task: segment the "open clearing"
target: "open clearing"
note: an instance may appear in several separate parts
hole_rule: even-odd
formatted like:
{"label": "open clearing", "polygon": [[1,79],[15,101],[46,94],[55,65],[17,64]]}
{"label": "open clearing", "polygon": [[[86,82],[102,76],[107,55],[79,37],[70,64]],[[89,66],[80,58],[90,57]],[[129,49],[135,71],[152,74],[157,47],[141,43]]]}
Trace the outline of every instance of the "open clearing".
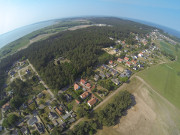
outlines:
{"label": "open clearing", "polygon": [[99,130],[96,135],[133,135],[179,135],[180,133],[180,122],[179,124],[180,118],[180,111],[173,105],[170,102],[160,95],[155,91],[145,82],[140,77],[140,81],[139,78],[133,78],[130,84],[126,85],[125,89],[129,91],[135,96],[136,104],[135,106],[128,110],[127,115],[122,117],[120,120],[119,124],[113,127],[103,127],[103,130]]}

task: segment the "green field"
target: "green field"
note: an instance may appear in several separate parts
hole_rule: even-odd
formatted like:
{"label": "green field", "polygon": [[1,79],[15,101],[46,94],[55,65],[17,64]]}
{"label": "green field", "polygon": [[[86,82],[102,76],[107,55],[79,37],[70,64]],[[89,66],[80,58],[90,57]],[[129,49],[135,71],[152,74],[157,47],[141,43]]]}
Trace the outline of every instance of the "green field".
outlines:
{"label": "green field", "polygon": [[173,104],[180,109],[180,51],[178,52],[175,51],[175,47],[173,46],[168,43],[160,41],[161,49],[162,49],[167,52],[173,54],[177,56],[177,61],[159,65],[154,66],[143,71],[138,73],[138,75],[142,77],[146,82],[150,84],[153,88],[154,89],[167,99]]}
{"label": "green field", "polygon": [[161,50],[171,54],[174,54],[175,53],[175,49],[174,46],[166,42],[162,41],[160,41],[160,48]]}

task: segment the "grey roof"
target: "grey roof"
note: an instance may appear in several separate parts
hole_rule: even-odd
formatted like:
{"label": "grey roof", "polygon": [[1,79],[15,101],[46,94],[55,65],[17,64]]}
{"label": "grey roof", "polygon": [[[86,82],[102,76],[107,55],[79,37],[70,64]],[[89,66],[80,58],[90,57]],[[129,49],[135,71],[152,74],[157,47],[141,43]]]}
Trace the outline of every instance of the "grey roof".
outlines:
{"label": "grey roof", "polygon": [[58,115],[54,112],[50,112],[49,114],[49,118],[50,117],[53,119],[57,119],[58,117]]}
{"label": "grey roof", "polygon": [[70,114],[72,113],[68,113],[63,116],[61,117],[65,120],[72,115]]}
{"label": "grey roof", "polygon": [[37,122],[38,122],[38,120],[35,116],[31,118],[28,122],[28,124],[32,126],[33,125]]}
{"label": "grey roof", "polygon": [[68,121],[71,123],[73,123],[75,120],[75,118],[72,118]]}

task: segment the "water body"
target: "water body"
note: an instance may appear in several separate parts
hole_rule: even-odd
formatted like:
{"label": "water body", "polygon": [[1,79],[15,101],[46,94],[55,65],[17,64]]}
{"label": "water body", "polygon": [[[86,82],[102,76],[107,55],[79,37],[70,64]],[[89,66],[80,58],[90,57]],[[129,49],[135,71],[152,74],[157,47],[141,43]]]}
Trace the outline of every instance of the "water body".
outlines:
{"label": "water body", "polygon": [[6,45],[26,35],[32,32],[48,26],[52,25],[56,23],[56,20],[48,20],[50,21],[45,21],[33,24],[27,26],[21,27],[12,31],[8,32],[4,34],[0,35],[0,48],[1,48]]}
{"label": "water body", "polygon": [[180,38],[180,31],[175,30],[171,28],[157,24],[149,22],[136,19],[131,19],[127,18],[130,20],[141,23],[147,25],[158,28],[169,34],[173,36],[177,36],[175,37]]}

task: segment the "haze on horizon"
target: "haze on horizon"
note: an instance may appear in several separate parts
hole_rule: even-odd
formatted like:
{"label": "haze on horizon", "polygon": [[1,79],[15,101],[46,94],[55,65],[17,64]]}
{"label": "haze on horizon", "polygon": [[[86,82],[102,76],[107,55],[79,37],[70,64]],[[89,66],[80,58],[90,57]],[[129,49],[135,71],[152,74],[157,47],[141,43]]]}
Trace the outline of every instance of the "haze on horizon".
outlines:
{"label": "haze on horizon", "polygon": [[111,16],[124,17],[142,20],[162,25],[180,31],[180,1],[178,0],[173,0],[173,2],[169,0],[135,0],[137,1],[131,0],[60,0],[62,1],[56,0],[32,0],[28,1],[20,0],[0,0],[0,34],[8,32],[20,27],[34,23],[47,20],[67,17],[86,16]]}

